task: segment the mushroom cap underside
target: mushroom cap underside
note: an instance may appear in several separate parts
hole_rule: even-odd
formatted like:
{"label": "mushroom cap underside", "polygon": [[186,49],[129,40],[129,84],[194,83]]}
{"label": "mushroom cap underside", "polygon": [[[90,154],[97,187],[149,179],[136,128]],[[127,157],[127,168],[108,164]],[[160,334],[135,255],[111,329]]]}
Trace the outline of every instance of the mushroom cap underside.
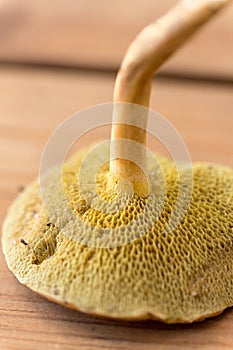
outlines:
{"label": "mushroom cap underside", "polygon": [[[49,211],[45,206],[41,196],[39,181],[35,180],[15,200],[9,210],[3,226],[3,249],[8,265],[20,282],[42,295],[58,303],[87,313],[119,319],[134,320],[153,318],[169,323],[181,323],[197,321],[217,314],[233,304],[233,172],[231,168],[205,163],[194,163],[192,169],[193,178],[191,199],[184,217],[177,216],[177,221],[174,227],[167,232],[166,228],[175,207],[182,207],[184,199],[177,203],[177,198],[180,178],[174,163],[170,160],[156,155],[156,165],[148,164],[148,177],[152,183],[150,196],[123,195],[107,188],[108,165],[103,166],[96,177],[97,188],[95,196],[88,197],[88,189],[90,172],[87,168],[86,177],[83,181],[84,191],[79,187],[77,176],[83,160],[90,150],[89,148],[79,152],[64,164],[61,177],[58,170],[51,171],[47,178]],[[74,216],[70,216],[64,208],[64,199],[59,198],[56,181],[60,177],[66,203]],[[75,219],[91,228],[87,240],[84,232],[78,232],[80,228]],[[183,166],[182,175],[186,178],[186,168]],[[51,208],[55,208],[55,216],[50,212]],[[98,198],[102,199],[98,208]]]}

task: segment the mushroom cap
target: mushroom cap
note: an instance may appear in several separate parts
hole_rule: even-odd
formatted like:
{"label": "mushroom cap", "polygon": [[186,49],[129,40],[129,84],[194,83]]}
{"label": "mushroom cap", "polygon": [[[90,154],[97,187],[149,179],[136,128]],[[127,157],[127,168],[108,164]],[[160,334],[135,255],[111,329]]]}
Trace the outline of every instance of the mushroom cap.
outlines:
{"label": "mushroom cap", "polygon": [[[183,323],[197,321],[221,313],[224,309],[233,305],[233,172],[231,168],[205,163],[193,163],[193,189],[189,208],[176,227],[169,232],[165,229],[175,204],[179,182],[179,178],[176,167],[172,161],[156,155],[156,159],[163,174],[166,186],[165,201],[161,207],[162,195],[159,191],[157,171],[156,175],[152,164],[148,163],[148,171],[155,194],[145,215],[138,221],[139,214],[145,209],[146,197],[132,195],[124,207],[114,211],[116,204],[113,199],[118,198],[121,202],[127,199],[124,194],[117,194],[106,187],[108,172],[108,164],[97,175],[98,198],[104,199],[97,209],[93,205],[93,198],[88,202],[77,183],[77,175],[83,161],[90,149],[88,148],[79,152],[63,166],[61,181],[66,198],[72,211],[82,222],[91,224],[95,229],[91,231],[89,239],[94,239],[89,246],[82,232],[78,232],[77,224],[64,209],[64,205],[56,188],[59,171],[53,169],[47,177],[49,200],[56,209],[56,216],[49,217],[42,200],[38,179],[29,185],[15,200],[9,210],[3,226],[3,249],[8,265],[19,281],[38,293],[62,305],[88,313],[113,318],[127,320],[155,319],[168,323]],[[102,230],[106,228],[121,228],[112,232],[111,240],[115,240],[120,244],[109,246],[105,236],[106,248],[102,244]],[[89,177],[90,172],[87,168],[84,184],[88,194]],[[153,205],[160,208],[156,215],[153,211]],[[108,203],[108,212],[106,213],[103,203]],[[129,222],[137,222],[128,229]],[[93,157],[91,165],[98,161]],[[184,166],[183,174],[185,178],[186,171]]]}

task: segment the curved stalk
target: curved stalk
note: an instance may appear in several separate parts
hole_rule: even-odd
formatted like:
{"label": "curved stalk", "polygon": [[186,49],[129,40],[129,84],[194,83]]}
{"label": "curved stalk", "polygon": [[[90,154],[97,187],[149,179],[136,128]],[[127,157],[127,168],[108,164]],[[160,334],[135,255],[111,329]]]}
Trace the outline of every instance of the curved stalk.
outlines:
{"label": "curved stalk", "polygon": [[[117,76],[114,91],[114,102],[123,102],[140,105],[148,107],[152,80],[155,73],[162,64],[190,37],[219,10],[232,0],[183,0],[176,5],[166,14],[161,18],[144,28],[132,43],[126,53]],[[113,116],[113,121],[111,139],[111,155],[110,174],[114,183],[118,183],[123,179],[129,181],[132,185],[136,193],[145,194],[147,191],[147,186],[145,170],[147,168],[142,169],[132,161],[132,155],[135,151],[134,143],[128,144],[125,148],[124,143],[114,142],[115,140],[126,139],[138,142],[139,144],[146,145],[146,136],[147,114],[143,113],[139,116],[134,105],[116,104]],[[144,150],[140,150],[137,156],[140,164],[145,164],[146,155]]]}

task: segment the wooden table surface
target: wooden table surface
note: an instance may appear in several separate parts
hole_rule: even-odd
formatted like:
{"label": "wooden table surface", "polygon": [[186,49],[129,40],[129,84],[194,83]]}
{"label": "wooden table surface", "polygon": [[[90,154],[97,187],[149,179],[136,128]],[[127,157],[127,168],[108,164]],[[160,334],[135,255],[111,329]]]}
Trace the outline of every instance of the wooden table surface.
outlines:
{"label": "wooden table surface", "polygon": [[[2,0],[0,4],[0,164],[0,222],[2,223],[8,206],[21,187],[27,185],[38,173],[41,155],[46,142],[56,126],[77,111],[93,105],[111,101],[116,68],[129,42],[141,27],[167,9],[175,0],[146,0],[138,4],[131,0],[125,1],[99,1],[98,5],[92,1],[51,1],[21,0]],[[229,350],[233,348],[233,309],[228,310],[218,317],[197,324],[168,326],[158,322],[119,322],[91,317],[62,307],[44,299],[20,284],[8,269],[2,253],[0,253],[0,349],[100,349],[180,349]],[[233,7],[231,6],[201,32],[165,66],[153,85],[151,107],[169,119],[181,134],[189,150],[192,160],[207,160],[233,166],[233,118],[232,114],[233,56],[232,35]],[[83,144],[89,143],[94,136],[90,134],[82,140]],[[102,137],[105,131],[99,131],[94,137]]]}

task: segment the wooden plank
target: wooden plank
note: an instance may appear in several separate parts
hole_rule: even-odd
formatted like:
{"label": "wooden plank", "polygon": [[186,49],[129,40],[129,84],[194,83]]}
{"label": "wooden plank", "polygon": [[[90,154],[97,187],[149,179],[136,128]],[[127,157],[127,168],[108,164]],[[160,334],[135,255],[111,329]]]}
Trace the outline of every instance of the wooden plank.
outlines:
{"label": "wooden plank", "polygon": [[[179,350],[183,348],[199,350],[231,350],[233,343],[232,327],[233,309],[229,310],[220,316],[201,323],[190,325],[167,326],[157,322],[117,322],[91,317],[62,307],[44,299],[18,283],[6,266],[2,253],[0,253],[0,343],[3,350],[36,349],[81,349],[136,349]],[[87,74],[76,72],[53,71],[34,69],[4,69],[0,67],[0,94],[1,98],[0,113],[1,150],[0,155],[1,172],[0,183],[1,202],[0,211],[1,223],[6,209],[13,197],[17,194],[19,186],[25,185],[38,174],[38,168],[43,148],[50,134],[58,124],[76,111],[99,103],[108,102],[112,100],[113,75]],[[151,106],[169,118],[181,134],[186,142],[193,159],[209,160],[232,165],[233,146],[232,131],[233,126],[232,111],[232,90],[228,87],[170,82],[159,79],[154,84]],[[81,143],[85,144],[96,135],[87,136]],[[96,136],[103,136],[100,130]]]}
{"label": "wooden plank", "polygon": [[[121,60],[129,44],[138,32],[147,24],[162,15],[177,0],[146,0],[138,2],[131,0],[100,0],[96,2],[89,0],[82,1],[68,0],[53,0],[49,1],[43,0],[20,0],[2,0],[0,6],[0,31],[1,35],[0,60],[13,61],[21,61],[80,66],[90,66],[114,69],[119,66]],[[233,79],[233,67],[232,63],[233,51],[232,39],[233,33],[233,5],[231,5],[218,16],[201,31],[164,66],[163,71],[194,75],[214,76],[218,78]]]}

